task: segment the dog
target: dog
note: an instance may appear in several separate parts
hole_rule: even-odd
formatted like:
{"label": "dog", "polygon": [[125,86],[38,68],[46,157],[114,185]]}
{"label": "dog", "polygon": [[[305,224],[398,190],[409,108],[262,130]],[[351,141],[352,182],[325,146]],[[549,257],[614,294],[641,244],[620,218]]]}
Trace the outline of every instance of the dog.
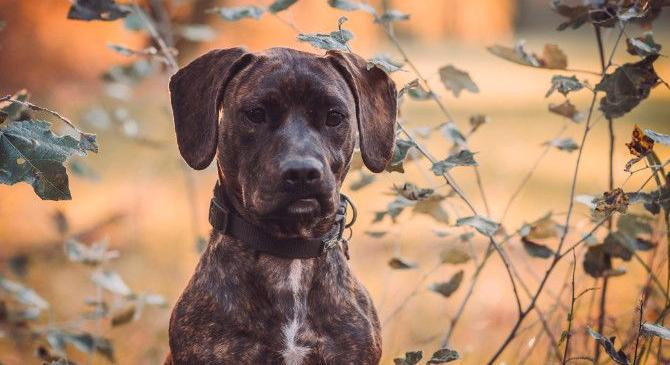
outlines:
{"label": "dog", "polygon": [[[170,80],[171,101],[179,150],[187,164],[197,170],[205,169],[216,158],[219,182],[216,187],[210,217],[214,230],[193,276],[173,309],[169,329],[170,352],[165,364],[378,364],[381,356],[380,324],[370,296],[348,268],[346,247],[342,243],[344,197],[339,193],[358,141],[363,162],[371,172],[381,172],[393,157],[398,93],[394,83],[382,69],[370,67],[362,57],[347,52],[329,51],[323,56],[286,48],[274,48],[254,54],[241,48],[211,50],[179,70]],[[315,246],[323,236],[327,245]]]}

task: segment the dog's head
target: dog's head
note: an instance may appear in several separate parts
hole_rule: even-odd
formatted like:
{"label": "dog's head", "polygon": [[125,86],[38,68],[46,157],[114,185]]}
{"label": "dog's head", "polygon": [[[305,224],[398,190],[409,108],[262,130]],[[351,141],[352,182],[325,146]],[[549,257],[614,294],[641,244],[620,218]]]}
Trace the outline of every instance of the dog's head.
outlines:
{"label": "dog's head", "polygon": [[261,53],[251,53],[239,48],[213,50],[198,58],[175,74],[170,81],[171,98],[179,150],[187,163],[194,169],[205,169],[215,157],[226,196],[244,218],[268,228],[278,235],[316,236],[324,233],[332,223],[339,200],[339,190],[349,167],[357,133],[364,164],[373,172],[381,172],[393,155],[396,109],[396,91],[393,81],[379,68],[368,68],[365,60],[354,54],[330,51],[324,57],[285,48],[274,48]]}

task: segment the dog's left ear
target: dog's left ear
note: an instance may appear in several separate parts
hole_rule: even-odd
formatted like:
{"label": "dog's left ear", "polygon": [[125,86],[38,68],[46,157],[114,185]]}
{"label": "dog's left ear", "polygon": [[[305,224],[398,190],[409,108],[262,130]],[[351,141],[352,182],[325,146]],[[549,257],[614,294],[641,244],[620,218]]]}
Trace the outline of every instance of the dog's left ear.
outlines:
{"label": "dog's left ear", "polygon": [[384,71],[377,67],[368,68],[365,60],[359,56],[352,53],[335,51],[328,51],[327,56],[347,82],[355,99],[361,150],[363,160],[367,168],[373,172],[382,172],[393,156],[397,107],[397,94],[394,82],[390,78]]}
{"label": "dog's left ear", "polygon": [[200,170],[206,168],[212,161],[217,149],[219,108],[225,87],[229,80],[243,67],[248,64],[252,55],[241,48],[231,48],[213,50],[199,57],[173,75],[169,84],[173,114],[178,145],[181,154],[188,165],[195,169]]}

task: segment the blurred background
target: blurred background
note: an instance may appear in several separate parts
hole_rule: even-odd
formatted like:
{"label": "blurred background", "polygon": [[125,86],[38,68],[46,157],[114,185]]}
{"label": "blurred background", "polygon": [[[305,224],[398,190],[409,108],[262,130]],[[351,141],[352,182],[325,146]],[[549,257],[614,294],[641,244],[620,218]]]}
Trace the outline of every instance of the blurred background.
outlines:
{"label": "blurred background", "polygon": [[[87,243],[105,239],[121,256],[108,264],[135,292],[161,294],[168,306],[146,309],[141,318],[121,326],[82,324],[114,341],[117,364],[161,364],[167,352],[167,331],[170,311],[199,261],[198,238],[208,236],[207,210],[216,175],[215,168],[186,174],[176,146],[167,89],[168,76],[160,65],[124,73],[117,67],[138,61],[112,51],[107,44],[121,44],[136,50],[151,45],[145,34],[128,28],[122,21],[92,22],[66,20],[70,2],[64,0],[36,1],[6,0],[0,2],[0,20],[7,22],[0,32],[0,96],[27,89],[33,102],[65,114],[83,130],[98,134],[100,152],[77,161],[80,171],[71,174],[72,201],[56,202],[39,200],[28,184],[0,185],[0,274],[34,289],[51,304],[45,324],[62,323],[79,316],[96,290],[89,280],[90,268],[69,262],[62,251],[63,221]],[[492,220],[499,220],[508,201],[543,150],[543,142],[554,139],[566,124],[565,136],[579,141],[584,127],[547,111],[548,104],[563,102],[561,94],[545,97],[552,75],[573,73],[530,68],[508,62],[489,53],[485,48],[496,43],[509,46],[524,38],[528,48],[540,54],[545,43],[558,44],[568,56],[569,69],[600,71],[592,26],[556,32],[563,19],[543,0],[438,0],[404,1],[391,1],[391,7],[412,15],[409,20],[396,23],[396,34],[409,56],[465,131],[471,115],[484,114],[490,121],[469,138],[469,146],[476,154]],[[352,171],[344,188],[360,211],[350,247],[352,269],[369,290],[383,322],[384,364],[410,350],[423,349],[426,354],[437,349],[466,290],[475,265],[434,267],[443,248],[467,244],[480,258],[488,242],[479,236],[464,244],[458,237],[465,230],[453,226],[456,218],[468,213],[455,197],[441,203],[449,218],[440,223],[429,216],[404,211],[395,225],[388,220],[372,224],[375,212],[384,210],[393,199],[392,186],[410,182],[448,194],[443,181],[433,176],[425,158],[406,163],[406,173],[382,173],[367,187],[353,191],[349,186],[365,172]],[[176,29],[172,35],[180,66],[210,49],[243,45],[254,51],[281,45],[322,54],[308,44],[298,42],[292,25],[303,32],[330,32],[341,15],[349,17],[344,27],[355,33],[350,48],[367,59],[381,53],[401,59],[380,28],[365,12],[346,12],[328,7],[325,0],[301,0],[281,15],[227,22],[203,11],[216,6],[262,5],[270,1],[174,0],[165,2],[172,20],[181,24],[202,24],[208,27]],[[451,342],[468,364],[481,364],[502,341],[515,320],[515,306],[506,272],[497,256],[485,269]],[[552,149],[545,157],[503,221],[509,232],[552,211],[561,218],[566,213],[576,154]],[[635,124],[669,134],[670,91],[660,85],[640,107],[615,122],[615,185],[626,183],[624,190],[636,190],[647,176],[635,175],[627,181],[623,166],[631,157],[625,145]],[[586,145],[576,193],[595,195],[607,190],[608,122],[598,113]],[[630,274],[611,279],[607,325],[616,331],[628,328],[645,273],[633,263],[624,263]],[[447,121],[433,102],[407,100],[402,106],[405,125],[419,132]],[[448,63],[468,72],[481,91],[477,93],[463,92],[457,99],[442,87],[437,70]],[[528,257],[517,239],[507,244],[511,256],[531,289],[536,287],[549,262]],[[5,364],[40,363],[34,355],[36,345],[29,341],[14,341],[0,332],[0,363]],[[454,169],[455,177],[480,210],[485,211],[472,168]],[[462,268],[465,272],[464,284],[448,299],[426,289],[430,283],[445,281]],[[448,157],[450,144],[439,132],[420,140],[440,159]],[[654,36],[658,44],[670,45],[670,10],[655,21]],[[577,238],[591,227],[588,209],[578,206],[569,239]],[[533,344],[538,327],[528,329],[503,357],[510,360]],[[570,262],[565,260],[550,281],[549,292],[559,294]],[[596,313],[583,298],[579,326],[593,324]],[[418,265],[410,270],[394,270],[387,262],[396,256]],[[590,92],[571,95],[571,101],[583,112],[589,107]],[[660,77],[670,79],[670,63],[665,56],[654,64]],[[596,286],[578,265],[577,291]],[[399,87],[415,78],[412,72],[400,71],[392,75]],[[615,65],[635,60],[622,46],[615,55]],[[619,32],[604,28],[605,49],[610,50]],[[560,336],[565,316],[552,316],[556,337]],[[542,346],[528,363],[543,363],[547,350]],[[75,361],[86,363],[88,357],[73,349],[67,353]],[[579,72],[576,77],[597,83],[598,76]],[[552,294],[538,306],[550,314]],[[627,32],[638,37],[645,30],[631,26]],[[106,363],[103,357],[93,357],[93,363]],[[657,148],[663,160],[669,151]],[[580,332],[578,342],[587,343]],[[151,9],[151,0],[141,4]]]}

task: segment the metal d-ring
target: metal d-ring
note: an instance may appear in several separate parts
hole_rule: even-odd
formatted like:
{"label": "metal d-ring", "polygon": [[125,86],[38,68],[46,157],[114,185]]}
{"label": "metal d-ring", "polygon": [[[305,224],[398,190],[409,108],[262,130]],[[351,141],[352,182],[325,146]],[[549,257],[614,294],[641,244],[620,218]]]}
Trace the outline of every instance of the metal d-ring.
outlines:
{"label": "metal d-ring", "polygon": [[357,211],[356,207],[350,198],[344,194],[340,194],[344,199],[351,207],[352,213],[352,217],[350,222],[346,224],[345,225],[344,229],[351,229],[351,228],[356,221],[357,219]]}

